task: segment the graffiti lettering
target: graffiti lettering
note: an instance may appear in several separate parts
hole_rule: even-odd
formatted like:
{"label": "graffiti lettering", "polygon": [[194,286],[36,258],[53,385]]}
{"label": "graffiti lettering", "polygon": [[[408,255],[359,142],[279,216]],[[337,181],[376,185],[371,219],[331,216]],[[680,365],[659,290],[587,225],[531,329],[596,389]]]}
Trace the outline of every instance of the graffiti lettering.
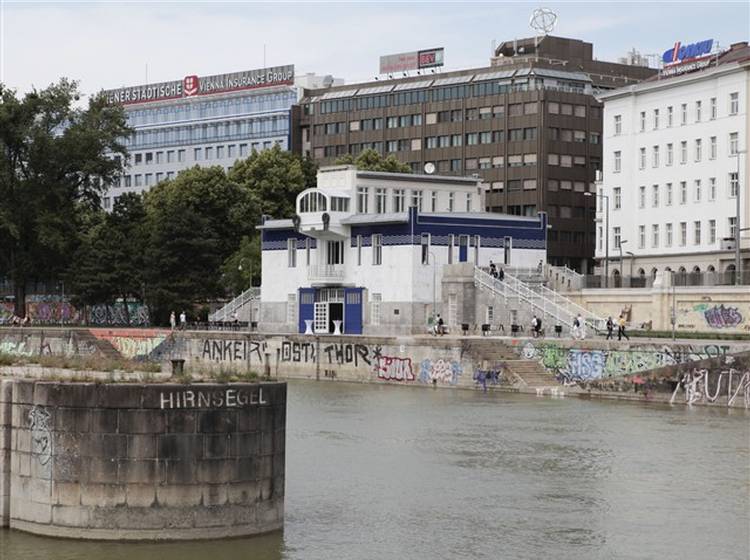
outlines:
{"label": "graffiti lettering", "polygon": [[265,342],[243,340],[221,339],[204,339],[202,346],[202,358],[212,361],[217,361],[244,362],[252,360],[253,354],[259,362],[262,361],[262,351],[265,347]]}
{"label": "graffiti lettering", "polygon": [[425,358],[420,364],[419,382],[424,383],[446,383],[452,385],[456,385],[462,372],[461,364],[458,362],[441,359],[434,361]]}
{"label": "graffiti lettering", "polygon": [[732,368],[728,370],[710,372],[706,369],[695,369],[681,375],[671,396],[670,403],[674,403],[681,390],[684,395],[685,404],[706,403],[714,403],[720,398],[725,396],[727,400],[727,406],[732,406],[739,395],[743,398],[745,408],[750,407],[750,371],[741,372]]}
{"label": "graffiti lettering", "polygon": [[49,426],[50,414],[45,408],[38,406],[34,406],[28,413],[31,431],[31,451],[41,465],[45,465],[50,461],[52,453],[52,440]]}
{"label": "graffiti lettering", "polygon": [[730,328],[738,326],[743,321],[743,317],[738,308],[734,307],[725,307],[723,304],[706,310],[704,312],[704,316],[708,325],[713,328]]}
{"label": "graffiti lettering", "polygon": [[403,358],[387,356],[380,356],[375,363],[374,368],[379,379],[394,381],[414,381],[415,377],[412,368],[412,363],[411,358]]}
{"label": "graffiti lettering", "polygon": [[277,350],[277,356],[280,356],[280,361],[289,362],[305,362],[303,363],[315,362],[316,358],[315,350],[315,346],[313,343],[305,342],[295,342],[283,341],[280,350]]}
{"label": "graffiti lettering", "polygon": [[326,347],[323,351],[327,355],[329,364],[335,363],[340,365],[353,363],[355,367],[363,363],[367,365],[371,365],[371,361],[369,357],[369,350],[367,346],[359,344],[344,343],[346,344],[332,344]]}

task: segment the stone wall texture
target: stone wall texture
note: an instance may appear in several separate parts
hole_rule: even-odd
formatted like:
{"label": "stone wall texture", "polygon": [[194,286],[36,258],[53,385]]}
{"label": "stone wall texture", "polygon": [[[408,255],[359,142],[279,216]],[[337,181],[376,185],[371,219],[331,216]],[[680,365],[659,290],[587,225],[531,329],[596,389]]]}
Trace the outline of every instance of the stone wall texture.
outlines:
{"label": "stone wall texture", "polygon": [[2,382],[0,393],[0,516],[9,527],[45,535],[92,539],[190,539],[248,535],[278,530],[283,527],[286,395],[286,383],[105,384],[16,380]]}

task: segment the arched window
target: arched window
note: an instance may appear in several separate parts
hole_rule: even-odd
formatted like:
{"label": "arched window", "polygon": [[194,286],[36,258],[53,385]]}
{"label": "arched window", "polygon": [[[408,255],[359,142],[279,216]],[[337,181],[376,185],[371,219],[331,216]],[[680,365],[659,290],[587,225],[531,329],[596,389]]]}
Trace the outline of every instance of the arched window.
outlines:
{"label": "arched window", "polygon": [[325,196],[319,192],[311,191],[301,197],[299,208],[300,213],[311,212],[325,212],[327,209],[327,201]]}
{"label": "arched window", "polygon": [[656,278],[656,277],[658,270],[655,266],[651,271],[651,276],[652,278]]}
{"label": "arched window", "polygon": [[686,272],[686,270],[684,266],[680,266],[682,267],[679,267],[678,272],[680,274],[685,274]]}
{"label": "arched window", "polygon": [[699,266],[694,266],[692,270],[693,273],[695,273],[699,274],[701,271]]}
{"label": "arched window", "polygon": [[709,265],[707,268],[707,272],[712,273],[716,272],[715,271],[715,267],[713,265]]}
{"label": "arched window", "polygon": [[645,271],[643,268],[639,268],[638,271],[638,276],[641,278],[645,278]]}

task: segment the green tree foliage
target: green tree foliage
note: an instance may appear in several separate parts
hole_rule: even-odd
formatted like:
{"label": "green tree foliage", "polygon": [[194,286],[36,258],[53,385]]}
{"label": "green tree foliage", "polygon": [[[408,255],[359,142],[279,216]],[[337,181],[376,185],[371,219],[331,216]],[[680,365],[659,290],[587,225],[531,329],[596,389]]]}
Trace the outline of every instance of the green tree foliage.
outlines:
{"label": "green tree foliage", "polygon": [[179,173],[176,179],[161,183],[145,194],[146,220],[148,239],[145,255],[146,285],[146,296],[153,318],[163,324],[172,310],[178,313],[184,309],[189,314],[195,303],[225,295],[220,274],[221,266],[237,249],[243,236],[252,234],[260,205],[252,192],[247,188],[227,179],[222,167],[201,168],[196,167]]}
{"label": "green tree foliage", "polygon": [[69,264],[79,237],[77,233],[81,211],[98,206],[100,193],[121,171],[121,159],[111,156],[127,154],[121,140],[130,134],[122,108],[108,106],[102,96],[92,98],[85,109],[74,107],[79,95],[76,82],[63,79],[41,91],[32,91],[20,99],[15,92],[0,85],[0,270],[12,281],[15,288],[15,313],[25,315],[25,286],[30,279],[50,279],[59,276]]}
{"label": "green tree foliage", "polygon": [[409,165],[398,160],[395,156],[391,155],[384,158],[380,153],[373,149],[369,148],[361,152],[355,159],[350,153],[336,160],[336,164],[343,164],[354,165],[360,170],[387,172],[396,173],[411,173],[411,169]]}
{"label": "green tree foliage", "polygon": [[222,267],[222,272],[225,286],[234,294],[238,294],[246,290],[251,286],[260,286],[261,280],[261,251],[260,236],[256,233],[251,236],[247,235],[242,238],[238,250],[227,259]]}

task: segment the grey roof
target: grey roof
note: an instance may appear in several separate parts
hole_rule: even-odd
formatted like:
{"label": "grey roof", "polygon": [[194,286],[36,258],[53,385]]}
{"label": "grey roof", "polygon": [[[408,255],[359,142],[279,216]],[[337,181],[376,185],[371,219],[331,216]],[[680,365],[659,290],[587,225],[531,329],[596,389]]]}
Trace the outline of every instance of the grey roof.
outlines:
{"label": "grey roof", "polygon": [[393,180],[412,182],[454,183],[466,183],[472,185],[477,185],[479,178],[456,176],[435,175],[402,173],[395,173],[359,170],[357,176],[363,178]]}
{"label": "grey roof", "polygon": [[582,72],[571,72],[552,69],[535,67],[532,72],[538,76],[543,76],[568,80],[577,81],[591,82],[591,78],[586,74]]}
{"label": "grey roof", "polygon": [[402,213],[365,214],[354,214],[340,221],[342,224],[347,225],[368,224],[375,223],[404,223],[408,222],[408,215],[407,211]]}
{"label": "grey roof", "polygon": [[427,80],[416,82],[410,82],[399,84],[395,86],[393,91],[401,91],[406,90],[417,89],[430,86],[434,80],[430,79],[431,80]]}
{"label": "grey roof", "polygon": [[329,99],[334,99],[338,98],[349,97],[355,94],[357,90],[355,89],[351,89],[349,90],[345,90],[333,91],[325,93],[318,98],[322,100]]}
{"label": "grey roof", "polygon": [[359,89],[355,95],[358,96],[390,92],[394,88],[393,83],[388,85],[378,86],[369,88],[365,88]]}
{"label": "grey roof", "polygon": [[262,230],[265,229],[290,229],[294,227],[293,221],[290,219],[267,219],[262,225],[256,226],[256,229]]}
{"label": "grey roof", "polygon": [[521,216],[501,213],[487,212],[451,212],[443,213],[439,212],[435,213],[420,212],[418,216],[431,216],[447,218],[463,218],[495,220],[501,219],[515,221],[534,221],[539,219],[538,216]]}
{"label": "grey roof", "polygon": [[441,86],[470,82],[475,75],[471,74],[470,75],[456,76],[438,79],[434,81],[433,86]]}
{"label": "grey roof", "polygon": [[478,74],[474,76],[474,82],[488,80],[503,79],[512,77],[515,73],[515,69],[511,70],[506,70],[486,73]]}

